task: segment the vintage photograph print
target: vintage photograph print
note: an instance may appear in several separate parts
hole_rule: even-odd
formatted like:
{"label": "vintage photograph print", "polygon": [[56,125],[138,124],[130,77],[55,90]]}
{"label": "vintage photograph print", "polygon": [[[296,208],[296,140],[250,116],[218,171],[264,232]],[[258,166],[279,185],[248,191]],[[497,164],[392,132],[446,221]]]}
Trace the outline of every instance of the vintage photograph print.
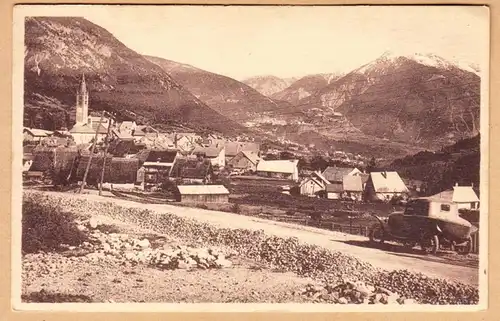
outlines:
{"label": "vintage photograph print", "polygon": [[484,310],[487,301],[488,155],[489,8],[482,6],[351,6],[81,5],[19,5],[14,8],[13,201],[13,302],[15,309],[135,309],[148,306],[189,311],[204,309],[315,311],[390,311],[418,309]]}

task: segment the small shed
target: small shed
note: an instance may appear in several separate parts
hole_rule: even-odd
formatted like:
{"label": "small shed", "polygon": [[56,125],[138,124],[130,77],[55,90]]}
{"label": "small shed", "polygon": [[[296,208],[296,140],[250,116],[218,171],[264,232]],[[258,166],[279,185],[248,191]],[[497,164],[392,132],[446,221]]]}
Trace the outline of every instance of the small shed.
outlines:
{"label": "small shed", "polygon": [[177,201],[185,203],[229,203],[229,191],[222,185],[180,185],[176,187],[178,191],[177,197]]}

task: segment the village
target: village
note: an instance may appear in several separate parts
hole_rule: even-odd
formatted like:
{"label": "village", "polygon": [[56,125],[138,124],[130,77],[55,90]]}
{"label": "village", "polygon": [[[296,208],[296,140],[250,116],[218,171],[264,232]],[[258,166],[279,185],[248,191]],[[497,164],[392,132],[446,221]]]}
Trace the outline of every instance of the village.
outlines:
{"label": "village", "polygon": [[217,210],[249,215],[258,215],[271,219],[309,225],[325,226],[330,229],[335,228],[367,236],[369,225],[373,222],[367,213],[372,212],[385,216],[395,210],[401,210],[409,198],[424,196],[456,203],[460,209],[479,210],[479,199],[472,186],[456,186],[435,195],[425,195],[425,182],[401,177],[398,172],[381,170],[368,166],[370,161],[358,155],[336,151],[331,158],[337,163],[307,164],[297,157],[299,148],[292,146],[286,151],[268,148],[264,153],[262,143],[246,139],[231,139],[213,134],[203,136],[192,132],[162,132],[149,125],[139,125],[132,121],[116,121],[111,113],[89,114],[90,100],[85,77],[83,76],[76,92],[76,122],[72,128],[53,131],[24,127],[23,132],[23,177],[27,186],[42,182],[47,185],[82,191],[84,189],[99,191],[100,196],[105,190],[115,197],[139,198],[146,202],[167,202],[171,204]]}

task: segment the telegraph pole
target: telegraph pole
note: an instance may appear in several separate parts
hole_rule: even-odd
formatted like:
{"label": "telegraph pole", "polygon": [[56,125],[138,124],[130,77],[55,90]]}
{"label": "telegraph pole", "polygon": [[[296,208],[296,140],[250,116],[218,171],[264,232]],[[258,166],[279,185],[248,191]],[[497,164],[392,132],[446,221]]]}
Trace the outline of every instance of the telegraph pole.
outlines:
{"label": "telegraph pole", "polygon": [[82,184],[79,191],[80,195],[83,191],[84,187],[85,187],[88,174],[93,156],[97,142],[98,135],[99,129],[105,114],[105,113],[104,109],[101,114],[99,122],[95,132],[94,141],[89,158],[84,175],[82,182]]}
{"label": "telegraph pole", "polygon": [[110,122],[108,126],[107,133],[105,139],[105,149],[103,161],[103,165],[102,165],[100,181],[99,188],[99,195],[102,195],[102,189],[105,171],[106,162],[107,158],[107,155],[109,147],[109,138],[111,127],[113,123],[113,120],[111,116],[110,118]]}

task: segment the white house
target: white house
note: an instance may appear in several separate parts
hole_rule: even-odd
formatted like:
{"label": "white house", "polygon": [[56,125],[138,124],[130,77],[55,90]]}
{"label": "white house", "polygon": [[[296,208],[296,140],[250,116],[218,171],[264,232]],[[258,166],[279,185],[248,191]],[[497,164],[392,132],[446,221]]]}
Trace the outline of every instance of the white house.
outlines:
{"label": "white house", "polygon": [[365,197],[367,200],[378,201],[388,201],[394,197],[403,195],[409,193],[408,189],[401,178],[397,172],[389,172],[386,171],[382,172],[371,172],[365,187]]}
{"label": "white house", "polygon": [[197,147],[193,152],[193,154],[204,157],[205,158],[210,159],[212,166],[218,166],[221,168],[225,167],[226,158],[225,157],[225,149],[223,145],[219,146],[199,147]]}
{"label": "white house", "polygon": [[443,200],[452,202],[457,204],[459,209],[479,209],[479,202],[480,202],[479,198],[473,189],[473,186],[460,186],[456,185],[451,189],[446,190],[432,196],[430,198]]}
{"label": "white house", "polygon": [[261,176],[276,178],[289,179],[289,180],[298,181],[299,177],[298,160],[261,160],[257,165],[257,174]]}

